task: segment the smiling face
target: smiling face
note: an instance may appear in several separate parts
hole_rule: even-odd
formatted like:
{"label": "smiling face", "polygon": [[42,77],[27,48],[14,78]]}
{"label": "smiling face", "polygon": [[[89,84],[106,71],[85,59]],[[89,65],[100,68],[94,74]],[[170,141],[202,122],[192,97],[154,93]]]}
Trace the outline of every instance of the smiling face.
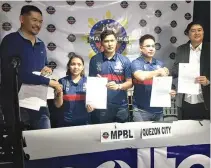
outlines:
{"label": "smiling face", "polygon": [[71,75],[76,76],[77,76],[81,75],[84,69],[84,65],[81,59],[79,58],[73,58],[70,63],[69,66],[69,70]]}
{"label": "smiling face", "polygon": [[38,12],[31,11],[29,14],[25,14],[20,16],[20,21],[22,26],[29,34],[36,35],[38,34],[41,28],[43,20],[42,15]]}
{"label": "smiling face", "polygon": [[204,31],[202,26],[198,24],[194,24],[196,25],[193,25],[190,29],[188,33],[188,36],[191,42],[191,43],[195,43],[199,44],[203,41],[204,35]]}
{"label": "smiling face", "polygon": [[155,52],[155,41],[152,39],[146,39],[146,41],[145,39],[143,43],[140,47],[140,50],[142,54],[146,57],[149,57],[150,58],[154,56]]}

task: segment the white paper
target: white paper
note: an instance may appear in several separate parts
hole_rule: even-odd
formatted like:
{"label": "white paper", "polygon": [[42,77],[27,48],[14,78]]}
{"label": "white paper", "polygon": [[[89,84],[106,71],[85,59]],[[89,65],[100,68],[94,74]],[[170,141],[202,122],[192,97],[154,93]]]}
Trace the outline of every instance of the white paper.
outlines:
{"label": "white paper", "polygon": [[151,95],[150,107],[171,107],[171,95],[170,95],[172,83],[172,76],[167,76],[169,77],[154,77],[153,80]]}
{"label": "white paper", "polygon": [[96,109],[107,109],[107,89],[106,85],[108,81],[107,78],[91,77],[87,77],[86,94],[86,104],[91,106]]}
{"label": "white paper", "polygon": [[19,106],[25,108],[34,110],[39,111],[39,110],[41,106],[47,106],[47,94],[48,88],[47,86],[39,85],[32,85],[22,84],[21,88],[19,92]]}
{"label": "white paper", "polygon": [[200,68],[196,64],[184,63],[180,63],[179,66],[178,87],[178,93],[195,94],[199,94],[200,86],[200,84],[196,83],[195,82],[196,77],[199,77],[200,75]]}
{"label": "white paper", "polygon": [[[54,99],[55,95],[54,93],[54,89],[52,87],[48,87],[47,95],[47,99]],[[58,82],[58,77],[57,77],[53,74],[49,75],[47,75],[44,77],[51,79],[57,80]],[[34,70],[33,74],[40,76],[41,74],[41,72],[35,71]]]}

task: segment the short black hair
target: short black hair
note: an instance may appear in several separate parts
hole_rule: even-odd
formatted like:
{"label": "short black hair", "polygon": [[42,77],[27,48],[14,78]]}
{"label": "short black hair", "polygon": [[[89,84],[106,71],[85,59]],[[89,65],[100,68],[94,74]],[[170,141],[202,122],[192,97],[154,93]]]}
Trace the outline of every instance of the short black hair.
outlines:
{"label": "short black hair", "polygon": [[29,14],[31,12],[37,12],[41,14],[42,16],[42,14],[41,10],[37,7],[32,5],[26,5],[21,8],[21,12],[20,15]]}
{"label": "short black hair", "polygon": [[116,33],[112,30],[107,30],[103,31],[100,35],[101,42],[109,35],[115,35],[113,36],[117,39]]}
{"label": "short black hair", "polygon": [[152,39],[155,43],[155,39],[154,36],[153,36],[149,34],[144,34],[146,35],[141,36],[139,40],[139,45],[143,45],[144,41],[148,39]]}
{"label": "short black hair", "polygon": [[186,36],[187,35],[188,35],[189,30],[190,30],[193,25],[199,25],[203,28],[204,27],[202,22],[200,21],[193,21],[189,23],[186,28],[184,32]]}

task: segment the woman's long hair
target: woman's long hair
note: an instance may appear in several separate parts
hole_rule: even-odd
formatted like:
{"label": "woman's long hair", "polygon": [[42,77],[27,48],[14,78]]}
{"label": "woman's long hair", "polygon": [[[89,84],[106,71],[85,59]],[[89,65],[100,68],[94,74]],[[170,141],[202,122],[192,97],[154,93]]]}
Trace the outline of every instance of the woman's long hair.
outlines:
{"label": "woman's long hair", "polygon": [[[78,58],[82,61],[83,67],[84,65],[84,61],[82,57],[78,55],[74,55],[72,56],[71,56],[67,64],[67,70],[66,75],[71,75],[70,69],[69,68],[71,63],[74,58]],[[85,72],[84,69],[83,69],[80,75],[83,76],[85,76]]]}

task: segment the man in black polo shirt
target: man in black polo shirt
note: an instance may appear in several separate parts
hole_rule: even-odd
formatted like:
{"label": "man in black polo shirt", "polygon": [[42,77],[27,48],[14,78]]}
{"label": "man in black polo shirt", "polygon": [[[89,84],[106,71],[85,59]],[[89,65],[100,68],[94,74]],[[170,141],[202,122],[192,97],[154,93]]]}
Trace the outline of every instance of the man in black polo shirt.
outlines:
{"label": "man in black polo shirt", "polygon": [[[42,13],[36,6],[27,5],[22,7],[20,17],[21,26],[19,30],[8,35],[4,37],[1,43],[0,49],[1,67],[2,94],[6,102],[9,98],[7,98],[7,94],[8,88],[9,83],[11,76],[8,76],[8,70],[9,72],[8,66],[10,62],[12,57],[19,56],[21,60],[21,63],[19,69],[19,84],[20,82],[19,89],[20,89],[21,84],[46,85],[54,88],[58,90],[61,89],[59,82],[48,79],[43,76],[47,73],[52,73],[52,69],[47,67],[47,56],[45,46],[43,42],[38,38],[36,36],[39,32],[41,28],[43,20],[42,17]],[[47,107],[41,107],[39,111],[32,110],[23,108],[20,109],[22,121],[30,124],[32,129],[43,129],[51,127],[49,117],[49,112]],[[41,72],[41,77],[32,73],[35,71]],[[5,117],[10,117],[9,115]]]}

